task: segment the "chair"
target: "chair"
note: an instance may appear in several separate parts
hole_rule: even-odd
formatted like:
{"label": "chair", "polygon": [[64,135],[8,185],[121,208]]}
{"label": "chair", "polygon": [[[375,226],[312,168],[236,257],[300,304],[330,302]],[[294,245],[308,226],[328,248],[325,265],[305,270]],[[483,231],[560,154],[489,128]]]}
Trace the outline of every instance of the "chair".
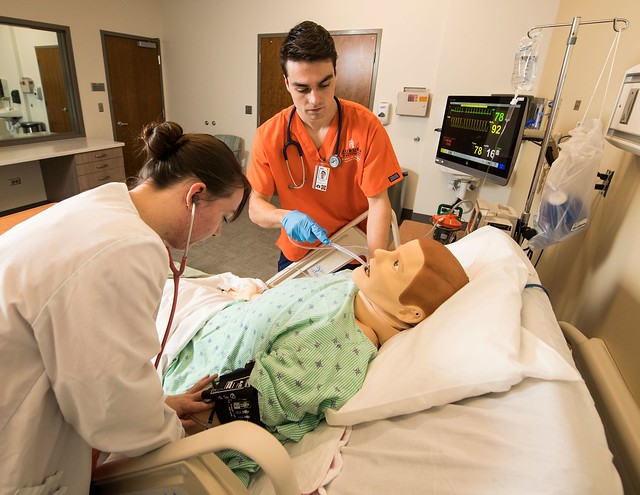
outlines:
{"label": "chair", "polygon": [[244,153],[244,142],[243,138],[234,135],[222,134],[217,134],[213,136],[225,143],[233,152],[241,165],[244,172],[246,172],[245,166]]}

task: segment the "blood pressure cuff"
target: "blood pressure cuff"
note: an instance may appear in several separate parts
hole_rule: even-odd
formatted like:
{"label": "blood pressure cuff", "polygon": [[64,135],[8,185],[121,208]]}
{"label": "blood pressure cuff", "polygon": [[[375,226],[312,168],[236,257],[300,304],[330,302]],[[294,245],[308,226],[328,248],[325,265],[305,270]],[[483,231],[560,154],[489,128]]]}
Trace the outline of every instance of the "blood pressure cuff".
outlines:
{"label": "blood pressure cuff", "polygon": [[264,427],[264,425],[260,420],[257,392],[255,388],[249,385],[249,377],[253,368],[255,363],[252,361],[243,367],[221,376],[214,382],[212,387],[202,392],[201,394],[203,401],[208,402],[215,401],[215,411],[221,424],[237,420],[242,420],[249,421]]}

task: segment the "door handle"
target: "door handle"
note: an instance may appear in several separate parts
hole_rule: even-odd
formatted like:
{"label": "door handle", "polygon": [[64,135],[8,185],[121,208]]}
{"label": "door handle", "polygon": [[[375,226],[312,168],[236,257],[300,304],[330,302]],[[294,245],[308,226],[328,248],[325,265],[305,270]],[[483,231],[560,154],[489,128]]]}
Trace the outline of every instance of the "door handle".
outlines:
{"label": "door handle", "polygon": [[126,126],[130,125],[126,122],[119,121],[118,120],[117,125],[123,127],[121,126]]}

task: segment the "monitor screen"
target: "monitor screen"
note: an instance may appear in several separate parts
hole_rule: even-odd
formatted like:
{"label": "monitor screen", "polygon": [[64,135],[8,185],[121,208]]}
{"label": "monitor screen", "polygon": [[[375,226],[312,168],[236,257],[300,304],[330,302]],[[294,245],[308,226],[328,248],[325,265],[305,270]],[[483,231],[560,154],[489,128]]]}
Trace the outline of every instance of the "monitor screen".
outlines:
{"label": "monitor screen", "polygon": [[445,110],[441,132],[435,159],[436,163],[462,173],[483,179],[501,185],[506,185],[514,168],[522,137],[527,107],[527,97],[519,97],[515,104],[511,105],[512,96],[502,95],[498,96],[449,96]]}

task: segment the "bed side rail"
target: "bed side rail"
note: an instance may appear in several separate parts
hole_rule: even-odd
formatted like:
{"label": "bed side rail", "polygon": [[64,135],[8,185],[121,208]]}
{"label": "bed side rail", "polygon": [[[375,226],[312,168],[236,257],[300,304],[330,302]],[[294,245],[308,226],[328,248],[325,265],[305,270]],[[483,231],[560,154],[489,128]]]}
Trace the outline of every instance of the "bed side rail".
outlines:
{"label": "bed side rail", "polygon": [[[294,471],[293,464],[285,449],[276,438],[264,429],[252,423],[244,421],[234,421],[179,440],[136,458],[120,458],[103,464],[97,468],[93,478],[94,493],[112,493],[110,489],[102,489],[114,480],[130,480],[137,475],[158,478],[158,468],[167,468],[168,488],[176,487],[175,480],[187,473],[182,464],[186,459],[200,458],[194,471],[197,475],[202,475],[203,467],[223,471],[213,476],[215,487],[226,487],[227,490],[206,493],[248,493],[236,477],[212,452],[228,449],[236,450],[250,457],[262,468],[271,481],[276,492],[280,495],[299,495],[300,491]],[[114,493],[122,493],[121,489],[115,487]],[[170,470],[173,465],[179,466],[177,470]]]}
{"label": "bed side rail", "polygon": [[640,411],[604,341],[598,338],[588,338],[572,325],[560,320],[559,324],[571,347],[576,363],[591,392],[605,428],[616,466],[622,479],[626,495],[640,494]]}

